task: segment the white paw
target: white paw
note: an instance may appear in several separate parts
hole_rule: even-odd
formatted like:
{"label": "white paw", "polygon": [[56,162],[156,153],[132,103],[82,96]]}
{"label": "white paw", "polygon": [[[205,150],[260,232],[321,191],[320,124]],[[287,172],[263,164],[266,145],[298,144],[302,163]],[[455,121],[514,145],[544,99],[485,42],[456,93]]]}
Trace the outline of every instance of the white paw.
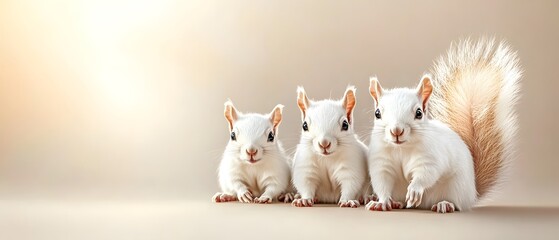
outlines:
{"label": "white paw", "polygon": [[292,193],[282,193],[282,195],[281,193],[279,197],[278,195],[278,201],[286,203],[292,202],[295,198],[294,194]]}
{"label": "white paw", "polygon": [[378,201],[378,196],[377,198],[376,194],[374,194],[367,196],[363,196],[359,198],[360,205],[361,204],[365,205],[372,201]]}
{"label": "white paw", "polygon": [[217,203],[224,202],[235,201],[236,199],[237,198],[233,195],[225,194],[226,193],[221,193],[217,192],[212,198],[212,201]]}
{"label": "white paw", "polygon": [[260,196],[262,197],[258,197],[254,199],[254,203],[258,203],[263,204],[270,203],[272,202],[272,198],[270,197],[264,196]]}
{"label": "white paw", "polygon": [[314,203],[314,200],[312,199],[304,199],[301,198],[293,200],[292,205],[298,207],[312,207]]}
{"label": "white paw", "polygon": [[237,200],[238,198],[239,202],[246,203],[250,203],[252,202],[254,198],[251,192],[250,191],[246,191],[242,193],[239,193],[237,196]]}
{"label": "white paw", "polygon": [[455,211],[455,207],[453,203],[446,201],[442,201],[432,206],[431,210],[435,212],[442,213],[451,213]]}
{"label": "white paw", "polygon": [[358,200],[340,200],[338,203],[339,206],[342,207],[356,208],[360,206],[360,204]]}
{"label": "white paw", "polygon": [[391,200],[386,201],[382,202],[378,201],[371,201],[365,206],[366,210],[375,211],[389,211],[393,209],[402,209],[404,205],[403,204],[403,203]]}
{"label": "white paw", "polygon": [[424,189],[412,183],[408,187],[406,198],[407,205],[406,208],[412,208],[417,207],[421,204],[424,191]]}

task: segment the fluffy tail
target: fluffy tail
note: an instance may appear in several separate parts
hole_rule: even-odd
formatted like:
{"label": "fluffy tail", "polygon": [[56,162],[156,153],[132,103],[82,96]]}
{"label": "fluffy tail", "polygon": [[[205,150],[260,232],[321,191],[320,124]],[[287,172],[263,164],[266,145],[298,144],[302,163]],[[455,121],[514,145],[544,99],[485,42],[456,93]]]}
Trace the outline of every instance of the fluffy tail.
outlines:
{"label": "fluffy tail", "polygon": [[502,181],[505,170],[513,157],[515,134],[517,130],[517,119],[515,111],[515,106],[519,96],[519,81],[522,74],[516,55],[504,41],[496,44],[495,40],[482,39],[476,42],[465,40],[452,45],[446,56],[442,56],[436,61],[432,70],[434,90],[431,99],[430,111],[433,117],[446,123],[459,134],[469,147],[473,157],[478,197],[483,197],[492,191]]}

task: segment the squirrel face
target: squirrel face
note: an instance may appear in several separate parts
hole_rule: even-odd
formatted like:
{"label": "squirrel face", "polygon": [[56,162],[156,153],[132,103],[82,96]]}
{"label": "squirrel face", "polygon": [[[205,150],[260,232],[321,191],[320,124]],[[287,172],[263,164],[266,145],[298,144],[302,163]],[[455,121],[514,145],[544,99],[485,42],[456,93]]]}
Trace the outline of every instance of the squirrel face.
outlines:
{"label": "squirrel face", "polygon": [[374,126],[373,131],[373,135],[384,135],[383,140],[396,146],[403,145],[414,140],[414,136],[421,133],[424,129],[427,119],[428,100],[432,91],[432,87],[429,76],[424,76],[420,83],[416,89],[400,88],[389,90],[384,90],[376,78],[371,78],[370,85],[370,92],[376,104]]}
{"label": "squirrel face", "polygon": [[225,103],[225,109],[224,114],[229,124],[230,134],[230,139],[228,144],[227,151],[233,151],[233,153],[239,156],[239,160],[244,161],[251,164],[256,163],[265,158],[267,153],[272,149],[276,147],[276,139],[278,127],[281,122],[283,105],[278,105],[273,109],[271,113],[265,115],[253,113],[244,114],[236,110],[231,101],[229,101]]}
{"label": "squirrel face", "polygon": [[348,137],[353,137],[353,118],[352,113],[356,103],[355,96],[355,87],[348,87],[342,99],[337,101],[329,100],[313,101],[309,100],[303,88],[299,86],[298,91],[298,98],[297,102],[302,114],[302,133],[301,137],[303,142],[309,143],[315,153],[324,156],[330,155],[336,152],[337,148],[344,143]]}

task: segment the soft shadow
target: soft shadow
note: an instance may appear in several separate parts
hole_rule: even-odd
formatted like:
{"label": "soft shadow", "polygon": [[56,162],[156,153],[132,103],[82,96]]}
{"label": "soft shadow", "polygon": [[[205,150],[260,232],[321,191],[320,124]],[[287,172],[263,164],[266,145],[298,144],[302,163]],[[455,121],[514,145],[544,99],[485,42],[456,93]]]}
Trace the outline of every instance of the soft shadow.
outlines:
{"label": "soft shadow", "polygon": [[502,216],[507,217],[552,217],[556,219],[559,217],[559,207],[549,206],[481,206],[475,208],[470,212],[471,214],[480,215]]}

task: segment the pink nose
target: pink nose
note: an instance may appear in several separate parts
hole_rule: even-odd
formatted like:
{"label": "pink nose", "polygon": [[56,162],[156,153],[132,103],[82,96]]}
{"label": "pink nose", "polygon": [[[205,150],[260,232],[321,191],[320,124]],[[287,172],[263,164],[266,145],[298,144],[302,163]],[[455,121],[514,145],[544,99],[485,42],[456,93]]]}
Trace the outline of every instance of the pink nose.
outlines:
{"label": "pink nose", "polygon": [[390,130],[390,134],[391,132],[392,136],[397,137],[401,136],[402,134],[403,136],[404,130],[405,129],[397,128],[392,129],[394,130]]}
{"label": "pink nose", "polygon": [[326,140],[322,140],[319,144],[320,147],[326,150],[327,149],[331,146],[331,142],[330,142]]}
{"label": "pink nose", "polygon": [[257,154],[258,150],[254,149],[247,149],[246,152],[249,156],[253,156]]}

